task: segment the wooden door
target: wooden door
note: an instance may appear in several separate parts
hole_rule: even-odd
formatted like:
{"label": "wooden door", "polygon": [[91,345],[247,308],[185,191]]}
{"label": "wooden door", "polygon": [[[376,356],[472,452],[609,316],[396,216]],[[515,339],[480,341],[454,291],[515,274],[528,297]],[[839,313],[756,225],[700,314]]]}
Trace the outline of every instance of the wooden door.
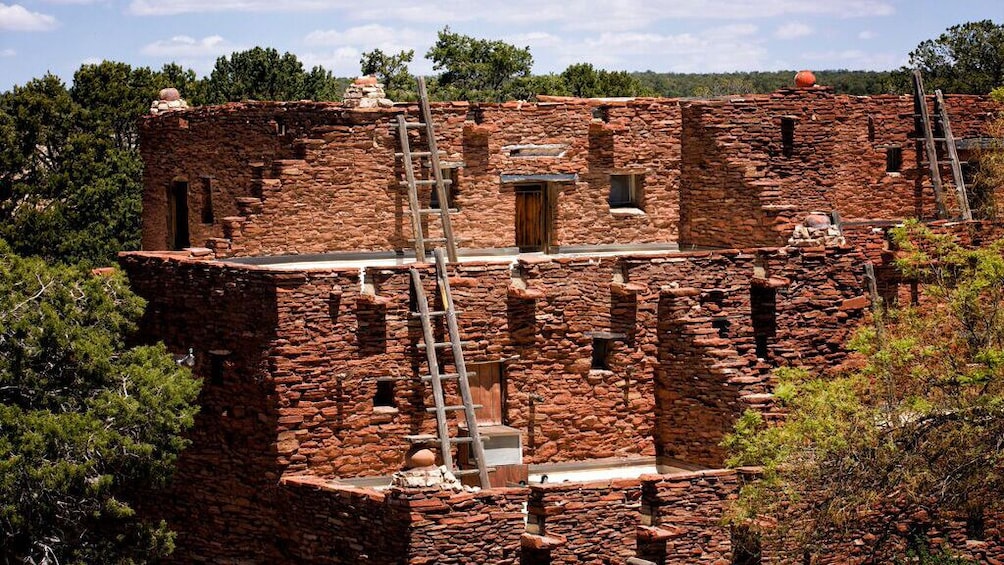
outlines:
{"label": "wooden door", "polygon": [[545,193],[544,186],[540,184],[516,186],[516,211],[515,218],[516,244],[521,252],[536,252],[545,250],[546,242],[546,218]]}
{"label": "wooden door", "polygon": [[502,364],[495,361],[495,363],[471,363],[467,365],[468,371],[468,377],[473,403],[481,405],[476,411],[477,423],[484,425],[501,425],[503,421],[503,397]]}

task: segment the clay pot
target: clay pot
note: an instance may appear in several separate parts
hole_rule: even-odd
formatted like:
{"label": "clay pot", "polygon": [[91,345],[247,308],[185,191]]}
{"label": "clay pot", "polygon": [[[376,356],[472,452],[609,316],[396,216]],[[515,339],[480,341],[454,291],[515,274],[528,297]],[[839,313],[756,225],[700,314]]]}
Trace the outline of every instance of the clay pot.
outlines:
{"label": "clay pot", "polygon": [[831,223],[831,218],[826,214],[817,212],[813,212],[806,216],[804,223],[806,227],[818,229],[824,229],[830,227]]}
{"label": "clay pot", "polygon": [[174,88],[165,88],[160,91],[159,96],[160,100],[168,101],[168,102],[180,100],[180,94],[178,90]]}
{"label": "clay pot", "polygon": [[408,453],[405,458],[405,467],[413,469],[431,467],[435,466],[436,457],[434,452],[428,449],[421,449]]}
{"label": "clay pot", "polygon": [[373,75],[369,75],[365,76],[358,77],[354,82],[354,84],[360,86],[371,86],[377,84],[377,78]]}
{"label": "clay pot", "polygon": [[816,81],[816,78],[813,72],[808,70],[801,70],[796,74],[794,79],[796,87],[801,88],[809,88],[815,85]]}

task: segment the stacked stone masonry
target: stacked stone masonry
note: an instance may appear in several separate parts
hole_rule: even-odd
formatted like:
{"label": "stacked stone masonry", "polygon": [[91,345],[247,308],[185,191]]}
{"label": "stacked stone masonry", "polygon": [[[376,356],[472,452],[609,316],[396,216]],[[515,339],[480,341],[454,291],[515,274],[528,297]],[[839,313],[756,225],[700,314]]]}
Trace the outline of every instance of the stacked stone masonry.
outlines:
{"label": "stacked stone masonry", "polygon": [[[912,119],[912,99],[905,96],[838,97],[825,87],[722,100],[637,99],[622,101],[563,99],[559,102],[471,106],[466,103],[435,104],[433,113],[444,164],[456,170],[454,229],[468,249],[515,247],[516,190],[519,185],[544,184],[549,244],[554,247],[611,244],[668,244],[724,247],[784,244],[799,219],[812,210],[837,211],[846,221],[934,216],[933,192],[923,166],[918,166]],[[396,117],[402,113],[416,121],[416,106],[361,109],[334,104],[261,102],[201,108],[145,118],[141,123],[145,179],[143,247],[148,250],[171,249],[176,215],[169,193],[181,182],[187,186],[189,244],[210,246],[221,255],[245,256],[410,249],[411,228],[397,144]],[[979,137],[998,108],[985,97],[949,96],[947,102],[957,138]],[[633,207],[610,207],[611,175],[633,175]],[[897,171],[887,171],[887,150],[899,150],[903,160]],[[783,121],[793,128],[788,149],[782,137]],[[429,218],[431,232],[437,232],[439,219]],[[423,205],[429,202],[431,190],[421,192]]]}
{"label": "stacked stone masonry", "polygon": [[[747,476],[725,469],[721,438],[746,408],[774,417],[772,370],[792,365],[831,375],[858,361],[844,349],[849,336],[870,317],[865,263],[876,266],[879,294],[888,301],[915,299],[918,283],[899,278],[886,228],[905,217],[934,218],[934,197],[915,155],[909,96],[845,97],[814,87],[735,100],[553,100],[534,104],[433,104],[438,142],[455,185],[453,227],[465,249],[516,252],[520,190],[531,184],[543,186],[546,253],[584,247],[583,254],[538,253],[452,264],[449,268],[467,364],[500,368],[500,423],[519,431],[523,464],[640,460],[707,470],[587,483],[555,483],[479,491],[400,488],[377,490],[350,487],[345,481],[388,476],[401,468],[410,436],[436,433],[418,324],[408,267],[418,266],[428,296],[437,297],[432,265],[292,266],[271,255],[408,251],[412,237],[394,124],[401,113],[415,120],[414,104],[364,108],[315,103],[251,103],[173,111],[143,120],[144,250],[120,257],[135,290],[149,302],[139,338],[164,341],[173,352],[195,351],[195,373],[204,379],[200,414],[171,486],[144,499],[143,512],[166,520],[179,534],[174,563],[625,563],[631,556],[657,563],[730,563],[741,558],[735,533],[720,521]],[[966,540],[962,520],[916,513],[895,518],[905,532],[920,529],[981,560],[1004,559],[997,516],[986,518],[987,541]],[[997,109],[982,97],[949,96],[948,105],[957,137],[978,137]],[[814,562],[882,563],[871,532],[844,532]],[[813,211],[837,214],[845,223],[841,237],[783,248],[796,227]],[[990,241],[1001,232],[994,221],[934,225],[967,245]],[[796,559],[782,543],[763,539],[762,563],[788,563]],[[631,205],[610,206],[612,177],[628,181]],[[887,172],[889,147],[902,150],[900,170]],[[456,388],[446,385],[447,404],[459,404]],[[205,245],[211,251],[166,249]]]}

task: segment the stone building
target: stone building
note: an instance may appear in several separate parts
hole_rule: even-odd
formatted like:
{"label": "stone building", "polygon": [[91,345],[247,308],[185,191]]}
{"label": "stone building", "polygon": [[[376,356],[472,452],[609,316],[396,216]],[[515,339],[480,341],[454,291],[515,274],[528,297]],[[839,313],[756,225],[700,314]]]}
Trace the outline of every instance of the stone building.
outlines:
{"label": "stone building", "polygon": [[[870,314],[865,264],[877,267],[877,290],[891,300],[903,292],[889,267],[884,229],[905,218],[935,219],[934,198],[916,148],[910,96],[847,97],[818,86],[738,98],[709,100],[545,98],[536,103],[432,105],[444,177],[453,180],[447,203],[423,191],[421,206],[456,208],[451,225],[460,241],[460,260],[450,265],[450,282],[487,446],[500,463],[487,490],[451,486],[387,487],[415,440],[436,431],[431,392],[421,378],[425,360],[409,268],[423,272],[424,292],[434,295],[433,264],[414,262],[407,195],[401,184],[396,116],[418,114],[416,105],[251,102],[160,113],[141,120],[145,181],[143,251],[121,255],[134,289],[149,301],[142,334],[195,357],[194,371],[204,379],[200,415],[172,486],[150,499],[147,511],[164,517],[179,533],[176,561],[190,563],[676,563],[784,562],[783,555],[750,555],[719,522],[744,472],[725,469],[720,441],[744,409],[773,413],[771,369],[790,364],[830,373],[849,360],[843,344]],[[957,138],[977,138],[998,108],[983,97],[951,96],[946,100]],[[1004,559],[1000,544],[965,543],[965,523],[933,516],[929,528],[975,556]],[[851,535],[819,562],[867,561],[868,542]],[[997,233],[997,217],[941,227],[974,240]],[[1000,525],[988,517],[985,531],[998,533]]]}

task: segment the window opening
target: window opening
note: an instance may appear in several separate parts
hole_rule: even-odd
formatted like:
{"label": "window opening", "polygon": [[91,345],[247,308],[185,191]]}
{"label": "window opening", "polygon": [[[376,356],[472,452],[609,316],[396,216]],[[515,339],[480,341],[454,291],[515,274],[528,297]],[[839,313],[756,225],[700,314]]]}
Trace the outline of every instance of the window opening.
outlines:
{"label": "window opening", "polygon": [[224,355],[210,352],[210,383],[214,385],[220,385],[224,384],[224,371],[225,363]]}
{"label": "window opening", "polygon": [[902,147],[886,147],[886,172],[891,173],[900,172],[902,165]]}
{"label": "window opening", "polygon": [[785,157],[791,157],[793,153],[794,143],[795,119],[788,117],[782,117],[781,122],[782,148],[782,152]]}
{"label": "window opening", "polygon": [[376,391],[373,400],[374,407],[395,407],[394,396],[395,388],[394,381],[388,380],[378,380],[376,384]]}
{"label": "window opening", "polygon": [[[444,181],[450,181],[445,183],[448,201],[448,208],[457,208],[457,199],[459,179],[459,168],[441,168],[441,175]],[[430,201],[430,209],[440,209],[441,204],[438,191],[436,186],[432,186]]]}
{"label": "window opening", "polygon": [[751,287],[751,315],[755,341],[756,353],[757,357],[765,360],[769,358],[769,346],[776,335],[776,290],[771,288],[755,287]]}
{"label": "window opening", "polygon": [[608,201],[610,208],[641,208],[641,197],[643,181],[643,175],[639,174],[612,174],[610,177],[610,192]]}
{"label": "window opening", "polygon": [[593,338],[591,370],[609,370],[609,361],[608,359],[611,347],[611,340],[607,338]]}

